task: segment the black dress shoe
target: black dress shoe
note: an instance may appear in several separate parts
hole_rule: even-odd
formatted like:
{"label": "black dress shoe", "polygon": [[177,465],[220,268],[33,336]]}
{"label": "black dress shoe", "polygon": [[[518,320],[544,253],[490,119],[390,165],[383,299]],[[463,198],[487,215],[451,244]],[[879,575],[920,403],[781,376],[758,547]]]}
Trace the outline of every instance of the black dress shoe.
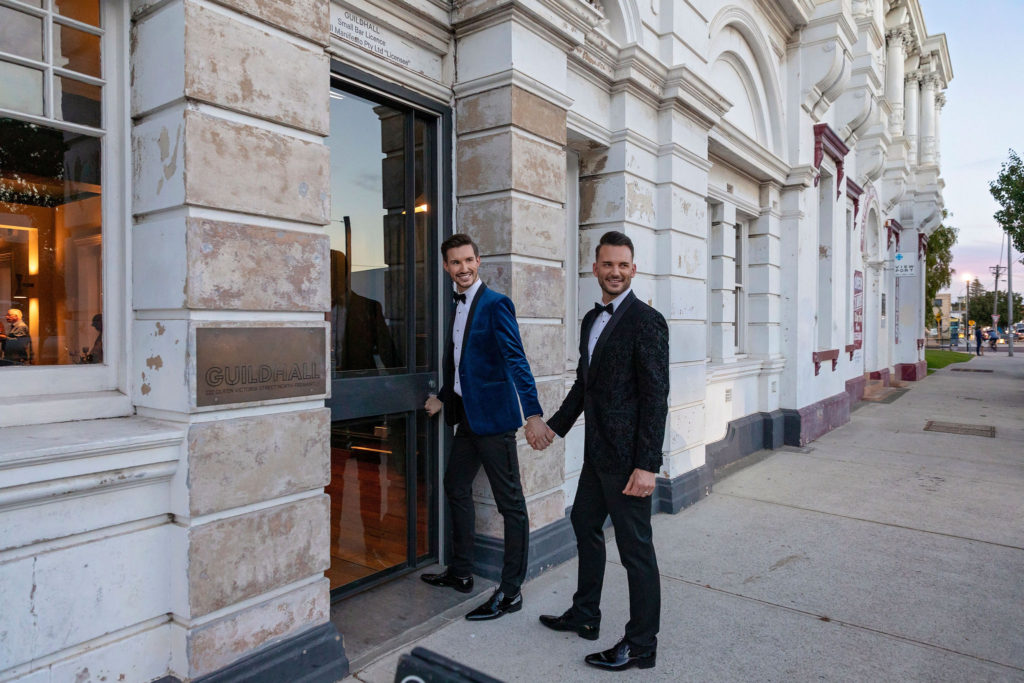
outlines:
{"label": "black dress shoe", "polygon": [[437,574],[423,574],[419,577],[430,585],[440,587],[450,587],[462,593],[468,593],[472,591],[473,587],[473,576],[461,577],[453,575],[447,568],[444,572]]}
{"label": "black dress shoe", "polygon": [[599,626],[595,625],[587,625],[576,623],[569,615],[569,611],[560,616],[542,615],[539,618],[541,623],[552,630],[559,631],[571,631],[576,632],[579,637],[589,640],[597,640],[599,636]]}
{"label": "black dress shoe", "polygon": [[496,590],[493,594],[486,602],[467,614],[465,618],[472,621],[479,621],[499,618],[505,614],[518,611],[522,608],[523,604],[521,593],[517,593],[513,596],[507,596],[500,590]]}
{"label": "black dress shoe", "polygon": [[604,651],[588,655],[584,658],[586,663],[597,668],[612,671],[623,671],[635,666],[641,669],[654,668],[656,661],[656,647],[641,651],[636,648],[623,639],[612,648]]}

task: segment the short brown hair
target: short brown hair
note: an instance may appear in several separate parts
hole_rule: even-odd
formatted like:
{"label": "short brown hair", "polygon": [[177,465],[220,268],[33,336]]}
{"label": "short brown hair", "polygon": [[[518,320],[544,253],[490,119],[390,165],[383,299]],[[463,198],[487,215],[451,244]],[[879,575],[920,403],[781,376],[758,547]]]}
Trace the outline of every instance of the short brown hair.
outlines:
{"label": "short brown hair", "polygon": [[631,252],[631,261],[635,256],[633,243],[629,237],[623,233],[616,231],[610,231],[603,234],[595,250],[595,262],[599,259],[600,248],[605,245],[616,246],[627,246]]}
{"label": "short brown hair", "polygon": [[468,235],[460,233],[456,233],[451,236],[442,242],[441,246],[442,256],[443,260],[447,261],[447,254],[449,250],[465,246],[472,246],[475,256],[479,258],[479,249],[477,245]]}

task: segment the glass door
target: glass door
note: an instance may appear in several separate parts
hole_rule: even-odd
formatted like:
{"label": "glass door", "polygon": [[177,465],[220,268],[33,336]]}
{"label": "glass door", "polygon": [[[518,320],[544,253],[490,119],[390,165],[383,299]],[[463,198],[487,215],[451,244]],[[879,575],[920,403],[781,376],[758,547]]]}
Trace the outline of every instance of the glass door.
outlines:
{"label": "glass door", "polygon": [[421,410],[427,394],[437,389],[437,340],[438,142],[439,117],[357,87],[336,83],[331,93],[331,165],[332,207],[330,228],[331,306],[328,318],[331,323],[330,354],[332,377],[331,481],[327,489],[331,499],[331,566],[328,571],[333,597],[341,597],[431,561],[437,556],[437,427]]}

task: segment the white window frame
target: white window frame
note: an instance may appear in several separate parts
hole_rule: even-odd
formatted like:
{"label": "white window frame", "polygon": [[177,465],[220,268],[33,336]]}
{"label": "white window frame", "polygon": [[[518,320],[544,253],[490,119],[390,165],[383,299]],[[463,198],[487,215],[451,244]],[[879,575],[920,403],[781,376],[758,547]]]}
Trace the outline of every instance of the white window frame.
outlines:
{"label": "white window frame", "polygon": [[[101,73],[103,78],[101,152],[103,331],[104,364],[13,367],[0,369],[0,397],[6,408],[0,412],[0,427],[127,415],[133,412],[128,388],[127,323],[131,297],[126,275],[132,222],[130,204],[131,160],[129,134],[129,13],[125,3],[101,0]],[[59,130],[96,134],[99,129],[0,108],[0,117],[22,120]],[[52,33],[44,32],[45,57],[52,73]],[[41,16],[45,10],[9,3],[11,7]],[[46,112],[52,112],[52,88],[46,94]]]}
{"label": "white window frame", "polygon": [[748,297],[747,285],[749,272],[748,268],[749,234],[751,219],[745,216],[738,216],[735,228],[735,248],[734,263],[735,271],[734,294],[734,351],[737,356],[745,354],[747,349],[748,311],[747,301]]}

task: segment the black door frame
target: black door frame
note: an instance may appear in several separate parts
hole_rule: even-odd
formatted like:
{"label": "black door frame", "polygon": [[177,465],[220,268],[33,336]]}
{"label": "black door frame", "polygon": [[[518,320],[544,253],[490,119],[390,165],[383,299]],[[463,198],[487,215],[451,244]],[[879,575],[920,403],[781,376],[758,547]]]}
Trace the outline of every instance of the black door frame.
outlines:
{"label": "black door frame", "polygon": [[[452,133],[452,111],[450,107],[406,88],[365,73],[332,58],[330,85],[375,100],[383,99],[386,103],[437,119],[436,148],[439,163],[432,164],[430,183],[436,193],[436,234],[433,243],[427,245],[425,281],[429,283],[426,304],[436,327],[431,333],[435,342],[428,350],[429,361],[424,372],[413,365],[407,373],[331,380],[331,396],[325,403],[331,411],[331,421],[404,413],[408,414],[409,426],[406,431],[406,456],[409,462],[406,506],[412,515],[407,524],[408,561],[398,567],[377,572],[331,592],[331,601],[335,602],[415,570],[439,558],[443,524],[438,470],[442,463],[439,424],[436,419],[428,422],[426,440],[430,449],[431,475],[438,486],[432,517],[437,527],[428,531],[431,541],[426,555],[416,555],[416,525],[417,463],[408,455],[416,451],[416,416],[427,393],[437,391],[440,372],[440,353],[442,338],[448,322],[449,308],[440,305],[440,277],[433,267],[439,263],[439,248],[441,241],[452,234]],[[415,300],[411,286],[407,293],[407,308],[411,322],[407,327],[407,356],[415,365]],[[412,205],[415,194],[415,175],[406,172],[405,184],[406,206]],[[406,242],[407,263],[415,263],[415,233],[409,233],[413,237]],[[413,125],[406,125],[406,149],[414,150]],[[410,211],[410,226],[415,219]]]}

